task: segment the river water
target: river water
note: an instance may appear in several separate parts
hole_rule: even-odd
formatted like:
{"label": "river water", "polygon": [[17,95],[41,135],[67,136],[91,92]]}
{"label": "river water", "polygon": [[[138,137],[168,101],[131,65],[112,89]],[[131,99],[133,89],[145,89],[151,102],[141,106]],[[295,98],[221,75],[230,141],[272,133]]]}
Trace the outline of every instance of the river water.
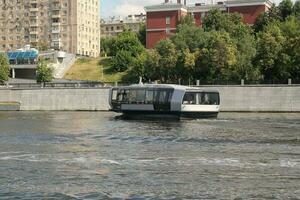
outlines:
{"label": "river water", "polygon": [[0,199],[182,199],[300,199],[300,114],[235,114],[229,113],[221,114],[218,120],[170,121],[128,121],[116,119],[114,114],[97,112],[0,112]]}

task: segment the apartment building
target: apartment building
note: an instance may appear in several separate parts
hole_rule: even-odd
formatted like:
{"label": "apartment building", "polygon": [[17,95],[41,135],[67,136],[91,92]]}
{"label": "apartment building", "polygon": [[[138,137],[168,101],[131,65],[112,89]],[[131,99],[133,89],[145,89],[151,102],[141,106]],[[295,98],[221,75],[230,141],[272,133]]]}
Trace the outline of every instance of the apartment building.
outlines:
{"label": "apartment building", "polygon": [[94,57],[98,56],[100,53],[100,27],[99,22],[100,16],[99,12],[100,4],[99,0],[0,0],[0,51],[6,51],[18,49],[28,44],[29,44],[33,47],[43,47],[65,51],[69,53]]}
{"label": "apartment building", "polygon": [[177,0],[175,1],[165,0],[165,2],[158,5],[146,6],[145,9],[147,17],[146,29],[147,33],[146,39],[146,43],[147,48],[153,48],[159,40],[165,39],[173,35],[176,31],[177,26],[183,16],[189,15],[193,16],[195,20],[195,24],[198,26],[202,26],[202,21],[211,9],[218,9],[223,12],[234,13],[240,13],[243,17],[244,23],[251,25],[255,23],[256,18],[263,12],[267,12],[274,2],[271,0],[227,0],[213,1],[209,4],[201,3],[197,3],[192,5],[188,5],[188,1]]}
{"label": "apartment building", "polygon": [[134,32],[138,32],[141,26],[141,25],[145,24],[146,20],[146,15],[142,13],[141,14],[133,15],[128,15],[128,16],[124,18],[120,17],[118,18],[112,17],[107,20],[102,19],[101,22],[101,37],[106,37],[115,36],[124,31],[126,28],[129,29]]}

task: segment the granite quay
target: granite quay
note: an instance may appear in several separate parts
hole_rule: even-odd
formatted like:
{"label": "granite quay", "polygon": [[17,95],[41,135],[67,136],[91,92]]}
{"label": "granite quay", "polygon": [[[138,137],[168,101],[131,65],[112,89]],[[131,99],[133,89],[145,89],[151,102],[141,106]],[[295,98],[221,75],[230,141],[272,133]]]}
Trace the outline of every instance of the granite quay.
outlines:
{"label": "granite quay", "polygon": [[[101,86],[103,87],[79,88],[32,88],[28,89],[12,88],[8,88],[2,87],[0,90],[0,110],[9,110],[34,111],[46,111],[50,110],[59,111],[108,111],[109,109],[108,96],[110,87]],[[219,90],[221,98],[221,111],[224,112],[300,112],[300,85],[279,85],[275,86],[258,85],[254,86],[198,86],[206,89],[208,87]]]}

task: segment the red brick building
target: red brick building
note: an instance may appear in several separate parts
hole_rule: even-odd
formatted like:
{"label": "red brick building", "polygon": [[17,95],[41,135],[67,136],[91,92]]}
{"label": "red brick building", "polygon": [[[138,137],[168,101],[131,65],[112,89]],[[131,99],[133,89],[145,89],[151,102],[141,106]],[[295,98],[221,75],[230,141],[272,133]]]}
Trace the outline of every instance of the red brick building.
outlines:
{"label": "red brick building", "polygon": [[271,0],[236,0],[220,1],[215,4],[207,4],[197,3],[192,6],[186,6],[186,0],[183,2],[179,0],[175,3],[169,2],[169,0],[165,0],[165,3],[157,5],[149,6],[145,7],[147,18],[147,48],[153,48],[158,41],[168,38],[171,35],[175,33],[177,25],[182,17],[188,14],[194,15],[196,25],[201,27],[202,20],[207,14],[211,9],[218,9],[224,12],[232,13],[236,12],[243,15],[244,24],[245,23],[252,25],[260,13],[265,12],[270,8],[273,3]]}

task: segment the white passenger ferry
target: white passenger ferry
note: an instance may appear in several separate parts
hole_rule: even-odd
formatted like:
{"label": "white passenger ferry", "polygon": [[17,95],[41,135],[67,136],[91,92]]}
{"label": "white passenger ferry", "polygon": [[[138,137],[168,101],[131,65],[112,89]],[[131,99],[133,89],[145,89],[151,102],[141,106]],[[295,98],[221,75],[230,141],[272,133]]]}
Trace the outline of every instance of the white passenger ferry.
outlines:
{"label": "white passenger ferry", "polygon": [[215,90],[205,89],[205,90],[196,88],[176,85],[154,84],[140,84],[128,86],[114,87],[110,90],[110,96],[109,101],[112,111],[125,114],[124,116],[137,118],[144,117],[163,117],[167,116],[183,118],[216,118],[219,112],[220,106],[220,101],[219,92]]}

